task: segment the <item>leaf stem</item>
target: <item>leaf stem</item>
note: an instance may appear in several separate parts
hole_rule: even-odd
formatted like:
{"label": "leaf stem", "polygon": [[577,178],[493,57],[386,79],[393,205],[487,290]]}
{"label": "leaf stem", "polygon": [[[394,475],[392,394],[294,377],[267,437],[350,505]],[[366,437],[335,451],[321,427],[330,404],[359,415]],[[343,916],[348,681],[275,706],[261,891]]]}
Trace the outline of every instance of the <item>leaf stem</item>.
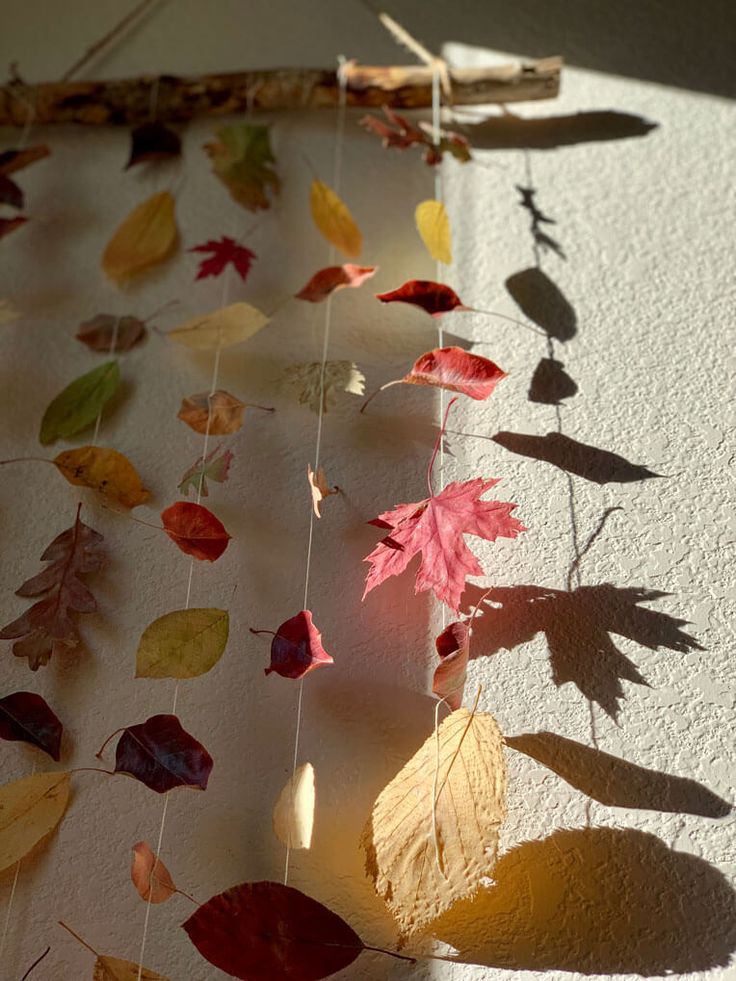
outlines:
{"label": "leaf stem", "polygon": [[407,961],[413,964],[416,963],[417,958],[411,956],[400,954],[385,948],[364,944],[363,949],[368,951],[379,952],[397,959]]}
{"label": "leaf stem", "polygon": [[271,413],[275,412],[275,407],[266,407],[259,404],[251,403],[244,403],[245,407],[255,408],[267,412],[271,412]]}
{"label": "leaf stem", "polygon": [[386,383],[374,391],[362,405],[359,412],[362,414],[372,400],[383,390],[394,385],[403,383],[404,379],[402,378],[393,380]]}
{"label": "leaf stem", "polygon": [[0,466],[23,462],[42,462],[49,463],[53,465],[56,465],[53,460],[48,458],[28,457],[19,457],[17,458],[12,458],[4,460],[0,460]]}
{"label": "leaf stem", "polygon": [[256,635],[261,634],[269,634],[273,636],[277,636],[276,632],[271,630],[265,629],[261,629],[249,628],[250,632]]}
{"label": "leaf stem", "polygon": [[89,772],[98,772],[107,775],[111,776],[116,775],[116,771],[109,771],[102,768],[94,767],[77,767],[71,769],[68,773]]}
{"label": "leaf stem", "polygon": [[59,925],[69,933],[83,946],[97,957],[100,957],[99,953],[89,944],[84,940],[78,934],[62,921],[57,921]]}
{"label": "leaf stem", "polygon": [[457,400],[457,395],[448,402],[443,418],[440,430],[436,439],[432,455],[428,466],[427,475],[427,482],[430,498],[434,496],[432,485],[432,469],[442,441],[445,433],[447,421],[450,409]]}
{"label": "leaf stem", "polygon": [[118,734],[124,731],[126,727],[120,727],[107,737],[98,751],[95,755],[97,759],[102,759],[102,755],[106,747],[111,740]]}
{"label": "leaf stem", "polygon": [[25,973],[21,979],[21,981],[27,981],[33,971],[45,958],[51,950],[51,946],[47,946],[46,950],[34,961]]}

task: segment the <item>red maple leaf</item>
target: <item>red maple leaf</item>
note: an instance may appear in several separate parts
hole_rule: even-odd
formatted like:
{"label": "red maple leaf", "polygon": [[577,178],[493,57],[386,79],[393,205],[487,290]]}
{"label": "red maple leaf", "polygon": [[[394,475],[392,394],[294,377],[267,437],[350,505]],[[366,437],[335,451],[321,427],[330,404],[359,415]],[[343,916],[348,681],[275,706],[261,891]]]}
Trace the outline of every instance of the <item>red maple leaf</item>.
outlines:
{"label": "red maple leaf", "polygon": [[233,239],[227,236],[222,236],[220,240],[210,240],[203,244],[191,248],[187,251],[202,253],[211,253],[210,257],[201,261],[196,279],[219,276],[230,262],[243,280],[247,279],[253,260],[257,258],[256,254],[246,247],[238,245]]}

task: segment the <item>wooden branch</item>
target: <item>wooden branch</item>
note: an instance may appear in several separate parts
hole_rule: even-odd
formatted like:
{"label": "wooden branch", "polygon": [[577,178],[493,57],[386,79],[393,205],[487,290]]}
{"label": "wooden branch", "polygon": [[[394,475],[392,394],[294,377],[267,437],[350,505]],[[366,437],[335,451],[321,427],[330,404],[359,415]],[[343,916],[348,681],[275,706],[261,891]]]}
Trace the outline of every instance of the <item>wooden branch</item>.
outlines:
{"label": "wooden branch", "polygon": [[[62,123],[133,125],[150,120],[153,86],[159,85],[155,101],[155,118],[160,121],[182,122],[200,115],[222,115],[240,113],[249,108],[268,110],[334,107],[340,91],[336,71],[312,69],[275,69],[184,78],[169,75],[149,76],[111,81],[67,81],[27,85],[16,78],[0,89],[0,126],[21,126],[26,122],[30,106],[34,107],[33,121],[37,124]],[[449,70],[454,105],[460,106],[553,98],[558,94],[562,59],[549,58],[519,65]],[[348,66],[347,101],[349,106],[367,108],[388,105],[395,108],[423,108],[431,105],[432,68],[426,66],[376,67],[352,65]]]}

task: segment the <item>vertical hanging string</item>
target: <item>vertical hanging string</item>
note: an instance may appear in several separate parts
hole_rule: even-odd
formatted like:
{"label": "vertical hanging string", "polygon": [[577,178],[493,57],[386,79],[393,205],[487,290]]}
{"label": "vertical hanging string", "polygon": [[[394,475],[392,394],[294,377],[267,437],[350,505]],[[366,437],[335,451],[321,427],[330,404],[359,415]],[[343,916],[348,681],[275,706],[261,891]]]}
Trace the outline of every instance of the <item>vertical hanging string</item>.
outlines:
{"label": "vertical hanging string", "polygon": [[[340,194],[346,110],[346,94],[347,84],[346,59],[340,55],[338,72],[339,92],[334,149],[332,186],[336,194]],[[332,319],[332,292],[325,301],[325,307],[321,359],[319,408],[316,438],[314,471],[317,472],[320,467],[323,426],[326,367]],[[309,526],[303,600],[303,609],[307,610],[308,604],[315,521],[314,509],[309,505]],[[304,676],[299,680],[298,687],[293,758],[292,765],[292,794],[293,792],[293,780],[297,770],[302,715]],[[288,837],[286,848],[284,875],[284,884],[288,884],[291,842]],[[328,255],[328,265],[333,266],[336,260],[335,246],[331,244]]]}
{"label": "vertical hanging string", "polygon": [[[114,354],[116,349],[120,325],[121,317],[116,317],[114,325],[108,355],[111,358]],[[101,406],[96,419],[94,432],[91,446],[97,446],[103,411],[103,407]]]}

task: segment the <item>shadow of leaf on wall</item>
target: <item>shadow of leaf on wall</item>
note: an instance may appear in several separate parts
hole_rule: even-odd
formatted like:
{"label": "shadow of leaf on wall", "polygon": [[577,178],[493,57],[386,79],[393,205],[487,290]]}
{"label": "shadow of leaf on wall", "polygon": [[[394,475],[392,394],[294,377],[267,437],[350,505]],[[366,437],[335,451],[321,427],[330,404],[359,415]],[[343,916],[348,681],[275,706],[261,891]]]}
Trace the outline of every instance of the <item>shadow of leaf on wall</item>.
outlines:
{"label": "shadow of leaf on wall", "polygon": [[648,976],[693,972],[727,965],[736,945],[736,895],[723,874],[701,858],[671,850],[656,836],[631,829],[586,828],[558,831],[544,839],[523,843],[503,855],[494,869],[495,886],[480,891],[474,899],[460,903],[438,921],[432,933],[455,948],[462,962],[519,970],[550,970],[608,974],[633,973]]}
{"label": "shadow of leaf on wall", "polygon": [[[577,317],[573,307],[556,284],[541,268],[534,266],[516,273],[506,279],[505,284],[507,290],[526,317],[546,332],[549,338],[563,342],[571,340],[577,332]],[[531,193],[534,189],[526,189]]]}
{"label": "shadow of leaf on wall", "polygon": [[596,142],[646,136],[658,127],[658,123],[651,122],[638,115],[615,110],[595,110],[566,115],[545,117],[525,118],[509,113],[499,116],[494,116],[467,128],[473,146],[479,149],[527,149],[548,150],[588,142]]}
{"label": "shadow of leaf on wall", "polygon": [[[646,681],[632,662],[617,647],[610,635],[615,634],[632,640],[651,650],[662,648],[683,652],[704,649],[695,639],[682,629],[687,621],[638,605],[670,595],[661,591],[632,587],[622,588],[606,583],[594,586],[582,586],[570,591],[527,585],[494,588],[488,593],[482,616],[475,620],[471,650],[471,657],[490,656],[502,649],[510,650],[530,640],[539,632],[545,633],[549,649],[553,680],[557,687],[569,682],[575,684],[586,698],[598,703],[605,712],[615,718],[624,693],[622,680],[645,685]],[[473,585],[466,590],[465,597],[468,609],[481,600],[484,591]]]}
{"label": "shadow of leaf on wall", "polygon": [[648,809],[672,813],[683,813],[712,818],[723,818],[732,811],[729,803],[710,790],[691,778],[681,777],[642,767],[602,751],[548,731],[543,731],[504,738],[507,746],[536,760],[549,768],[573,786],[595,800],[607,806]]}
{"label": "shadow of leaf on wall", "polygon": [[572,398],[578,391],[578,385],[565,370],[564,364],[555,358],[550,357],[541,359],[538,363],[531,380],[528,392],[529,401],[541,404],[559,405],[562,399]]}

